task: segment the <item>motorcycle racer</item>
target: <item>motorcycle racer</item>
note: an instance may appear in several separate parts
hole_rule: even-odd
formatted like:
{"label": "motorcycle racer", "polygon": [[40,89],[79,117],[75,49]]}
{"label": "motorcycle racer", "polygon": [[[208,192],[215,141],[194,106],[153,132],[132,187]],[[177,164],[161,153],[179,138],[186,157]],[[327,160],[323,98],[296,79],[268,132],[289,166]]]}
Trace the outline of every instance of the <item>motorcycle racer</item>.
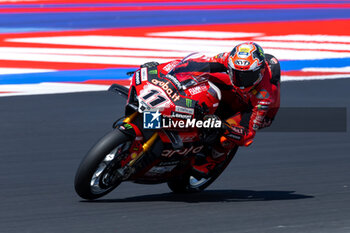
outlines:
{"label": "motorcycle racer", "polygon": [[[213,57],[209,57],[201,56],[177,66],[175,71],[176,73],[197,71],[200,72],[210,72],[209,80],[213,83],[220,89],[222,96],[220,103],[215,113],[220,119],[225,119],[222,135],[218,143],[214,143],[211,155],[199,157],[193,167],[196,173],[203,176],[208,176],[209,172],[218,164],[225,159],[225,155],[236,145],[241,146],[251,146],[257,130],[267,127],[271,125],[278,111],[280,103],[280,65],[278,59],[269,54],[265,54],[261,46],[254,42],[247,42],[236,45],[231,52],[221,53]],[[140,66],[145,67],[158,65],[158,63],[150,62]],[[206,134],[212,140],[215,135],[210,132]]]}
{"label": "motorcycle racer", "polygon": [[[235,46],[231,52],[221,53],[213,57],[205,59],[201,58],[193,62],[207,62],[210,67],[210,72],[214,74],[210,80],[219,87],[222,93],[222,99],[216,114],[226,119],[225,130],[220,140],[220,144],[215,146],[214,150],[211,156],[207,156],[204,162],[200,161],[193,166],[194,170],[205,175],[222,160],[228,149],[235,145],[242,146],[249,146],[253,141],[257,130],[270,126],[278,111],[280,103],[280,65],[277,59],[273,56],[269,54],[265,54],[262,48],[257,44],[253,42],[247,42]],[[226,74],[219,74],[223,72]]]}

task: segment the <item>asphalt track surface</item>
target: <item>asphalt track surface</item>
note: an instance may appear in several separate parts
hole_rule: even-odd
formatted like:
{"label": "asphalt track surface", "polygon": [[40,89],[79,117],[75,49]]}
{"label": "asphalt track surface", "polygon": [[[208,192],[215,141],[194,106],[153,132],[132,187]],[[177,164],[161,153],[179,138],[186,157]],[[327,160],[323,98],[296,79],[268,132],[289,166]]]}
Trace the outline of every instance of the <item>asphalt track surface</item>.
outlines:
{"label": "asphalt track surface", "polygon": [[[0,98],[0,157],[0,232],[31,232],[35,233],[42,232],[58,233],[67,232],[153,232],[202,232],[272,233],[276,232],[343,233],[350,232],[350,136],[348,132],[332,133],[316,133],[262,132],[258,134],[254,143],[250,148],[241,148],[237,156],[219,179],[204,192],[190,195],[176,195],[171,193],[165,184],[157,185],[141,185],[130,183],[125,183],[104,198],[94,202],[82,201],[74,192],[73,183],[75,172],[83,156],[98,138],[111,129],[112,121],[123,112],[123,101],[112,93],[102,92],[92,92],[58,95],[44,95]],[[297,82],[283,83],[282,92],[282,106],[303,107],[350,107],[350,79],[344,80]]]}

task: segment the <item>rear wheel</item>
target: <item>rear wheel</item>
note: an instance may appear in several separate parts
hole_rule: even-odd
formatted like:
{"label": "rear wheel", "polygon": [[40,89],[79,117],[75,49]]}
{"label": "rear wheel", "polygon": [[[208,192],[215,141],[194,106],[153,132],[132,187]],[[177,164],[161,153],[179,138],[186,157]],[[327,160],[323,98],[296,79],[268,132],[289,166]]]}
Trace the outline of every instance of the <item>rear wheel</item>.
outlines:
{"label": "rear wheel", "polygon": [[236,146],[236,147],[232,149],[228,155],[228,157],[220,164],[215,167],[208,178],[196,178],[192,173],[191,175],[191,171],[186,174],[180,178],[169,181],[168,180],[168,185],[171,190],[175,193],[190,193],[199,192],[205,189],[217,179],[225,169],[233,158],[237,152],[238,146]]}
{"label": "rear wheel", "polygon": [[81,163],[77,171],[75,178],[75,189],[78,195],[82,198],[92,200],[103,196],[110,192],[119,185],[122,181],[118,172],[120,165],[120,161],[128,155],[128,151],[131,144],[130,139],[124,134],[117,129],[115,129],[100,139],[91,149],[87,154]]}

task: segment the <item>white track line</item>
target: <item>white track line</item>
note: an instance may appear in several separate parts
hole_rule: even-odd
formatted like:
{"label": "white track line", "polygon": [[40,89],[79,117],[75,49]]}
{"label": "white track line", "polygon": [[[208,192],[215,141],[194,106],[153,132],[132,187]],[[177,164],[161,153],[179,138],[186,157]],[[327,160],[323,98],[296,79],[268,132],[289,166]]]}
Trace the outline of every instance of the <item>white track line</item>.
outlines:
{"label": "white track line", "polygon": [[[103,91],[107,90],[109,86],[107,85],[80,84],[64,83],[52,83],[46,82],[48,83],[30,84],[23,84],[17,85],[13,84],[9,85],[0,85],[0,96],[9,96],[30,95],[49,94],[68,93],[80,92],[99,91]],[[15,92],[13,93],[5,93],[1,94],[1,92]]]}
{"label": "white track line", "polygon": [[288,81],[299,81],[324,80],[337,79],[350,78],[350,74],[343,74],[339,75],[329,75],[311,76],[292,76],[284,75],[281,77],[281,81],[283,82]]}
{"label": "white track line", "polygon": [[223,39],[234,38],[251,37],[255,37],[265,35],[262,33],[256,33],[236,32],[215,31],[209,31],[191,30],[188,30],[184,31],[176,31],[166,32],[150,33],[146,34],[149,36],[153,36],[174,37],[178,37],[199,38],[204,38]]}
{"label": "white track line", "polygon": [[268,40],[287,41],[304,41],[308,42],[312,41],[316,42],[339,42],[339,43],[343,42],[350,43],[350,36],[342,36],[322,35],[308,35],[300,34],[296,34],[294,35],[272,36],[259,37],[258,39],[261,40]]}
{"label": "white track line", "polygon": [[49,69],[39,69],[21,68],[6,68],[0,67],[0,75],[17,74],[34,73],[52,72],[56,71],[57,70]]}

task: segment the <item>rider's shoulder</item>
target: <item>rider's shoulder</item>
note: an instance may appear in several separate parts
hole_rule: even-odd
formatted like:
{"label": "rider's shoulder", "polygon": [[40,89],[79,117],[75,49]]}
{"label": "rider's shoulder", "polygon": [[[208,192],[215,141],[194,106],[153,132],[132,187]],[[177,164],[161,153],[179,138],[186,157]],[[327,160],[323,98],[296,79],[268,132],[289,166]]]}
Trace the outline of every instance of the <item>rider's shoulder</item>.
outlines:
{"label": "rider's shoulder", "polygon": [[265,54],[265,58],[267,65],[271,67],[272,66],[277,66],[275,65],[279,66],[279,60],[273,55],[269,54]]}
{"label": "rider's shoulder", "polygon": [[269,77],[267,77],[265,76],[261,82],[254,88],[252,89],[250,93],[257,99],[263,100],[261,99],[267,99],[271,98],[271,84],[269,81]]}
{"label": "rider's shoulder", "polygon": [[254,95],[256,99],[262,100],[266,99],[265,100],[270,98],[270,94],[269,91],[264,88],[259,88],[261,89],[256,89],[252,90],[252,94]]}

